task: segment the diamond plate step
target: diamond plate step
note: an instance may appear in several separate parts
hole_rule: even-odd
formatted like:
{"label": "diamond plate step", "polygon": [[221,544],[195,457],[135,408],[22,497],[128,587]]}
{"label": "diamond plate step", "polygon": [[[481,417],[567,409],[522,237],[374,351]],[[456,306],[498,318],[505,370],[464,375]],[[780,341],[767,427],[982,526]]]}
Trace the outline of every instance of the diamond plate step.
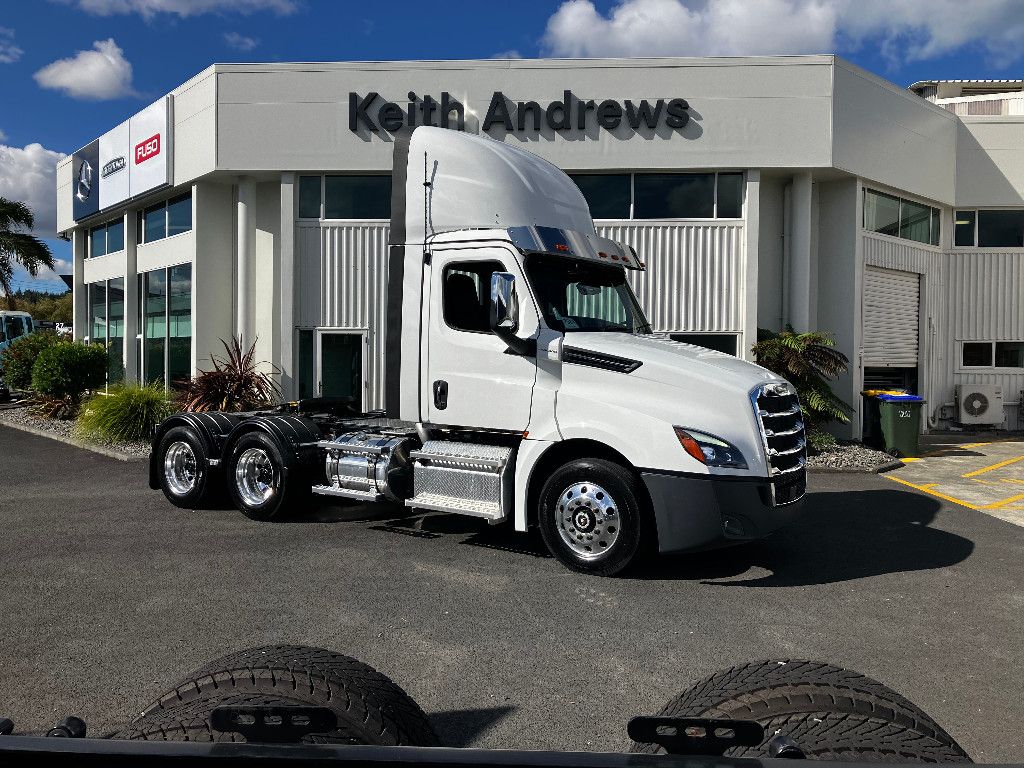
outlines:
{"label": "diamond plate step", "polygon": [[484,518],[493,521],[500,521],[503,517],[499,504],[494,502],[480,501],[431,493],[421,493],[416,496],[405,501],[406,506],[422,509],[455,513]]}
{"label": "diamond plate step", "polygon": [[341,488],[336,486],[324,485],[316,485],[311,488],[313,493],[321,495],[339,497],[363,501],[375,502],[384,499],[382,495],[373,492]]}

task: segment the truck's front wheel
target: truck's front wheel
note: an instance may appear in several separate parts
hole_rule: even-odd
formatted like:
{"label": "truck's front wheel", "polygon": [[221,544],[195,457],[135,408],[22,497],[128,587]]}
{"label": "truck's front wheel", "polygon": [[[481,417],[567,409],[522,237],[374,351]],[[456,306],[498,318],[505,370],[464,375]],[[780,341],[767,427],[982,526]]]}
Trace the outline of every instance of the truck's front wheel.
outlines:
{"label": "truck's front wheel", "polygon": [[634,563],[652,533],[645,524],[643,502],[637,491],[638,478],[626,468],[604,459],[588,458],[572,461],[558,468],[548,479],[541,492],[538,522],[544,542],[554,557],[573,570],[607,576],[618,574]]}

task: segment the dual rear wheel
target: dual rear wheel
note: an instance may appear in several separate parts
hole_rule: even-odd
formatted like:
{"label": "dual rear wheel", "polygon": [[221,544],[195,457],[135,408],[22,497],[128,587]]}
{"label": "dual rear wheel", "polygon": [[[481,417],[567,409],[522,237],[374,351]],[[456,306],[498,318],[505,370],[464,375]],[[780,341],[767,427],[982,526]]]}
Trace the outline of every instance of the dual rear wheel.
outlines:
{"label": "dual rear wheel", "polygon": [[257,520],[270,520],[283,511],[298,491],[288,481],[288,467],[281,449],[273,438],[262,432],[245,433],[235,441],[224,463],[222,473],[213,479],[207,448],[201,439],[189,427],[174,427],[161,439],[158,449],[158,465],[161,487],[167,499],[176,506],[189,509],[217,506],[218,489],[225,485],[231,503],[248,517]]}

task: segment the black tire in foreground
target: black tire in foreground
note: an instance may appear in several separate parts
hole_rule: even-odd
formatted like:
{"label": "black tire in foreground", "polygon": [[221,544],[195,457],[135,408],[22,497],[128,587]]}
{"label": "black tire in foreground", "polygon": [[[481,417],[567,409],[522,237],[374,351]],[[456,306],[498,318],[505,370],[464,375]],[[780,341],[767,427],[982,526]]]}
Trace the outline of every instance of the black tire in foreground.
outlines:
{"label": "black tire in foreground", "polygon": [[168,500],[177,507],[188,509],[200,509],[209,506],[213,498],[216,483],[211,480],[208,457],[203,441],[188,427],[180,426],[169,430],[161,439],[157,449],[157,470],[161,489]]}
{"label": "black tire in foreground", "polygon": [[539,499],[538,524],[546,546],[555,558],[573,570],[605,576],[616,575],[635,565],[639,555],[646,551],[653,540],[653,522],[646,510],[647,500],[637,495],[636,489],[642,487],[642,481],[630,470],[606,459],[586,458],[568,462],[553,473],[542,488]]}
{"label": "black tire in foreground", "polygon": [[398,745],[438,746],[437,738],[423,711],[400,687],[375,669],[352,658],[329,650],[304,646],[267,646],[238,651],[210,663],[180,681],[175,688],[154,701],[128,726],[109,736],[118,739],[184,741],[245,741],[239,734],[213,731],[209,715],[220,705],[311,705],[327,707],[337,714],[338,728],[325,734],[310,734],[302,739],[307,743],[339,743],[390,746]]}
{"label": "black tire in foreground", "polygon": [[[778,731],[792,739],[809,759],[890,762],[972,762],[968,755],[936,722],[914,704],[882,684],[859,673],[820,662],[797,660],[770,660],[741,665],[714,674],[671,700],[658,715],[672,717],[699,717],[755,720],[765,728],[765,741],[756,747],[728,749],[726,756],[768,758],[768,743]],[[661,753],[660,746],[633,742],[631,752]]]}

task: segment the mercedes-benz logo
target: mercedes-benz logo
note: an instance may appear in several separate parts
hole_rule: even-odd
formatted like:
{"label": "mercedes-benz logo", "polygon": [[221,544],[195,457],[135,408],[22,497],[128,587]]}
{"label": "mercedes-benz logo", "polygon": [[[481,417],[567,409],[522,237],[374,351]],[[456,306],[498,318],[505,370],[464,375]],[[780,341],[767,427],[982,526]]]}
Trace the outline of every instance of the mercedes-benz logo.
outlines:
{"label": "mercedes-benz logo", "polygon": [[84,202],[88,199],[91,193],[93,182],[93,170],[91,165],[87,160],[83,159],[81,163],[78,176],[76,196],[80,202]]}

